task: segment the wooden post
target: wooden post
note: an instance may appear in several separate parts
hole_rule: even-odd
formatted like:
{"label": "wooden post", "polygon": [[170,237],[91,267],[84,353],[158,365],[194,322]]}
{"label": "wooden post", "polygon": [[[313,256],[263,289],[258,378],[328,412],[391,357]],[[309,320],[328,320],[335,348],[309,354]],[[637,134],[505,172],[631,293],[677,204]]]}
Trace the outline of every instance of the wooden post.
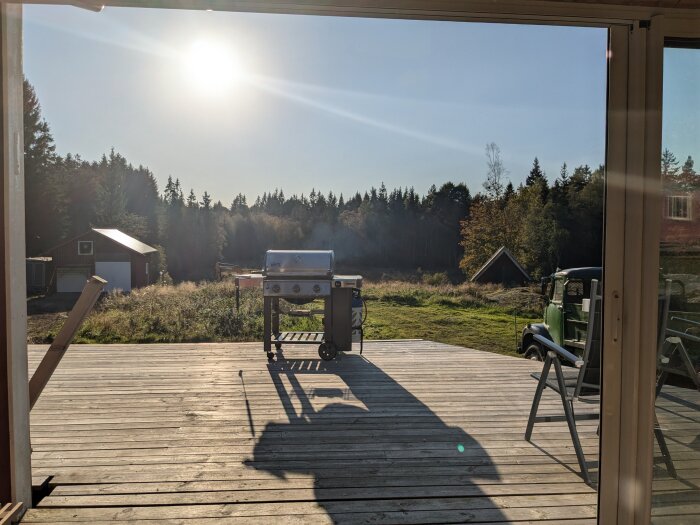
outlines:
{"label": "wooden post", "polygon": [[61,360],[83,321],[92,308],[99,297],[107,281],[97,276],[92,276],[84,288],[79,298],[61,329],[34,373],[29,383],[30,410],[34,406],[39,397]]}
{"label": "wooden post", "polygon": [[0,188],[0,254],[2,273],[0,280],[0,502],[31,503],[31,454],[29,434],[29,419],[28,372],[26,334],[26,291],[23,150],[23,82],[22,59],[22,5],[4,3],[0,4],[0,68],[2,77],[0,103],[0,169],[2,173]]}

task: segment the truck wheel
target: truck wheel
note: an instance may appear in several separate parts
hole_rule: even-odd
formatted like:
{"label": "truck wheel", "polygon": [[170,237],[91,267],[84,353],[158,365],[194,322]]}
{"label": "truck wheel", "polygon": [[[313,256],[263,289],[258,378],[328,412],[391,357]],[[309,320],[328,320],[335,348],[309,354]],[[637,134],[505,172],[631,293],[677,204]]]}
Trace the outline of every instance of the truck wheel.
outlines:
{"label": "truck wheel", "polygon": [[543,352],[541,345],[535,342],[531,342],[524,353],[525,358],[535,361],[544,361]]}

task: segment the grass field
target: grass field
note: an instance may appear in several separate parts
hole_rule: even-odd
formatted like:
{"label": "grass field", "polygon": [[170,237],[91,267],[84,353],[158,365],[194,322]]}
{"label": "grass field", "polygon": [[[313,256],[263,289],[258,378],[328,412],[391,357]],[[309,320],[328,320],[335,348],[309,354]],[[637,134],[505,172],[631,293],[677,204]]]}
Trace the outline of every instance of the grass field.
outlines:
{"label": "grass field", "polygon": [[[505,354],[515,354],[516,336],[525,323],[540,320],[542,307],[539,297],[533,289],[505,289],[494,286],[412,283],[401,281],[365,283],[363,293],[369,306],[364,336],[368,339],[422,338]],[[133,343],[235,341],[258,341],[262,339],[263,322],[261,293],[255,289],[242,292],[240,309],[236,311],[234,287],[231,282],[200,283],[185,283],[174,286],[153,286],[137,290],[127,295],[109,295],[102,300],[80,329],[75,341],[86,343]],[[30,314],[28,338],[30,342],[45,343],[52,340],[65,319],[65,312]],[[284,316],[282,320],[283,329],[318,329],[320,320]]]}

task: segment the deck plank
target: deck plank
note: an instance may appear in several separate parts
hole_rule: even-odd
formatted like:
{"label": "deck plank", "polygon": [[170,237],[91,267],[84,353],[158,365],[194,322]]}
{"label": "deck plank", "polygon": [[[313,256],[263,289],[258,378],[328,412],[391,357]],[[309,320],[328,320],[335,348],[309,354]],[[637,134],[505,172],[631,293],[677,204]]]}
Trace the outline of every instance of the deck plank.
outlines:
{"label": "deck plank", "polygon": [[[280,362],[269,365],[260,344],[72,345],[31,414],[34,475],[52,476],[53,491],[25,515],[22,523],[135,523],[147,520],[157,525],[207,523],[375,523],[595,523],[596,491],[582,482],[565,422],[537,424],[531,444],[522,438],[535,384],[528,374],[540,368],[535,362],[427,341],[406,340],[365,343],[364,355],[348,354],[329,364],[319,360],[313,345],[289,346]],[[697,416],[692,409],[661,398],[661,406],[681,418],[660,417],[661,423],[674,430],[671,452],[684,460],[676,467],[692,479],[700,464],[688,450]],[[597,422],[583,420],[578,426],[593,475],[597,472]],[[542,405],[542,414],[560,414],[558,398],[546,392]],[[30,346],[30,370],[37,366],[46,347]],[[674,479],[661,480],[658,490],[673,491],[685,486]],[[596,409],[582,404],[581,414]]]}

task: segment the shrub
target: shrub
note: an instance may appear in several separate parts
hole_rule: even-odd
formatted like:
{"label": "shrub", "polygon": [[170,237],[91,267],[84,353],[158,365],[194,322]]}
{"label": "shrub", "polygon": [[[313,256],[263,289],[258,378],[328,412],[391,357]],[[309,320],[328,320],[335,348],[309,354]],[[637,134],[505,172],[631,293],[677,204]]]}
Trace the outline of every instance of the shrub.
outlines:
{"label": "shrub", "polygon": [[434,286],[445,285],[450,284],[450,280],[446,272],[438,272],[434,273],[427,273],[422,275],[422,282],[426,284]]}

